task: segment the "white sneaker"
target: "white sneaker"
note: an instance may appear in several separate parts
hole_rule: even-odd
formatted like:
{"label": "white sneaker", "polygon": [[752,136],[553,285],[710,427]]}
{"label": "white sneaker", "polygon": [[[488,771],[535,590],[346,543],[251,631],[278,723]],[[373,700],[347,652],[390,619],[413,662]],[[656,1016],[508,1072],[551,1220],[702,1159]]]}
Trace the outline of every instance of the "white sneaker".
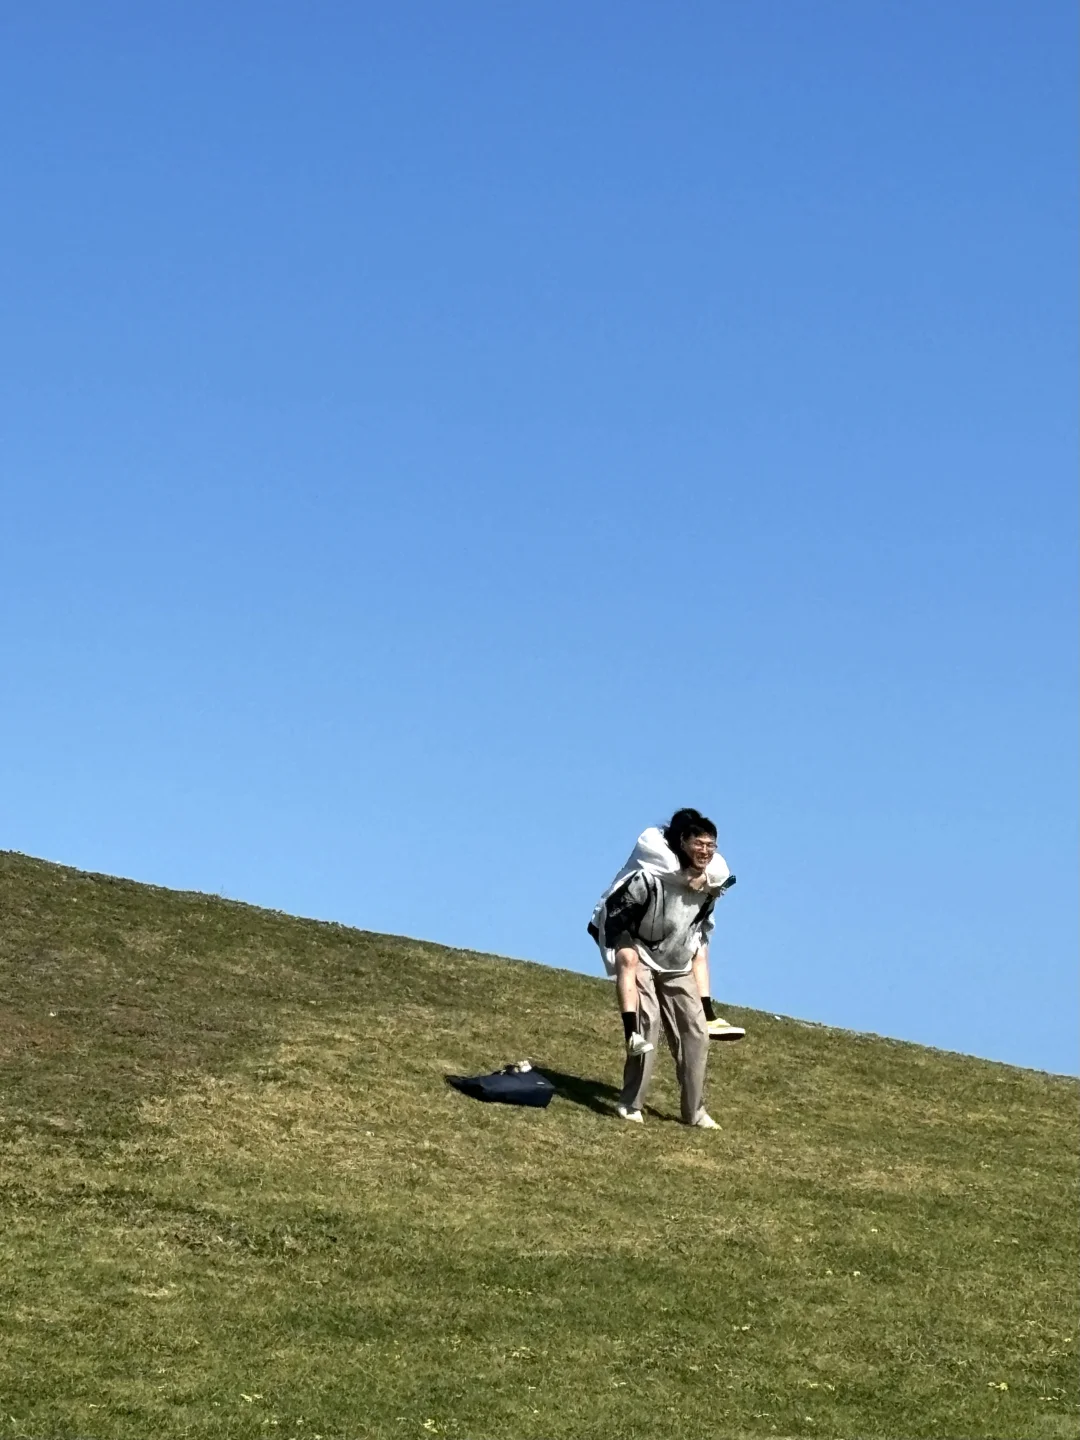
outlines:
{"label": "white sneaker", "polygon": [[644,1055],[654,1050],[654,1045],[648,1041],[638,1032],[633,1031],[626,1043],[626,1052],[629,1057],[635,1057]]}
{"label": "white sneaker", "polygon": [[619,1103],[615,1108],[615,1112],[619,1118],[638,1124],[644,1124],[644,1118],[640,1109],[630,1109]]}
{"label": "white sneaker", "polygon": [[734,1025],[719,1016],[713,1020],[706,1022],[706,1028],[710,1040],[720,1040],[731,1041],[743,1039],[746,1033],[744,1028]]}
{"label": "white sneaker", "polygon": [[693,1127],[697,1128],[712,1129],[719,1129],[721,1128],[703,1108],[691,1123]]}

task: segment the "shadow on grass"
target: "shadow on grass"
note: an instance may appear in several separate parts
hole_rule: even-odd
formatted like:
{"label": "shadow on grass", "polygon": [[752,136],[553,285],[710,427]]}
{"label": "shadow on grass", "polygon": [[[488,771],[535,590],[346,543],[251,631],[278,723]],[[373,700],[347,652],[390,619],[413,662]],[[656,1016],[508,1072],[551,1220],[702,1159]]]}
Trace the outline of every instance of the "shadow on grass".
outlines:
{"label": "shadow on grass", "polygon": [[544,1067],[536,1067],[554,1087],[557,1096],[609,1117],[619,1096],[618,1089],[605,1083],[560,1072]]}

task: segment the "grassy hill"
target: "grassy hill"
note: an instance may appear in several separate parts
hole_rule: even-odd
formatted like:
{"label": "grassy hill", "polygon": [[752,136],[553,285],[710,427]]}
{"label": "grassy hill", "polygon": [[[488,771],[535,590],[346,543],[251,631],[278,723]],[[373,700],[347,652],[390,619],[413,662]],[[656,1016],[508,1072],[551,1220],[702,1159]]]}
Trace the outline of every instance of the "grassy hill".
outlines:
{"label": "grassy hill", "polygon": [[[667,1056],[645,1128],[610,1119],[620,1038],[610,986],[576,974],[288,917],[203,895],[176,893],[0,853],[0,1197],[0,1437],[87,1437],[452,1437],[456,1440],[688,1440],[705,1436],[1072,1437],[1077,1434],[1077,1082],[737,1009],[750,1034],[740,1046],[714,1047],[708,1096],[722,1133],[682,1128]],[[479,1105],[445,1086],[445,1073],[486,1070],[526,1054],[554,1074],[560,1094],[544,1113]]]}

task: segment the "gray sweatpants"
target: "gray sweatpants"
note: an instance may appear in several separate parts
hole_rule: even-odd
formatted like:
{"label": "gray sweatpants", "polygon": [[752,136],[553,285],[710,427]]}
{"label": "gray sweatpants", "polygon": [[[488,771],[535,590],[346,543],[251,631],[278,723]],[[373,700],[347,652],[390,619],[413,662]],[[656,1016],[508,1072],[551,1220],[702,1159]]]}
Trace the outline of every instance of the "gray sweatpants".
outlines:
{"label": "gray sweatpants", "polygon": [[[675,976],[656,973],[639,961],[637,971],[639,1027],[643,1036],[657,1047],[662,1029],[674,1059],[681,1095],[682,1120],[691,1124],[702,1110],[709,1042],[702,1002],[692,973]],[[655,1048],[646,1055],[626,1058],[620,1103],[628,1109],[641,1109],[647,1092],[658,1052]]]}

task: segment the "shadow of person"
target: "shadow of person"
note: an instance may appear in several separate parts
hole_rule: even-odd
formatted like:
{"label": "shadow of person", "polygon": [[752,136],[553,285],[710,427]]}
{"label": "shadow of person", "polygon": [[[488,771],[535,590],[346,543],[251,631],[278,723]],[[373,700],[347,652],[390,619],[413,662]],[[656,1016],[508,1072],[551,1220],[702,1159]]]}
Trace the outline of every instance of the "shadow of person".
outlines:
{"label": "shadow of person", "polygon": [[617,1088],[602,1082],[567,1074],[543,1067],[536,1067],[554,1087],[557,1096],[609,1117],[620,1093]]}

